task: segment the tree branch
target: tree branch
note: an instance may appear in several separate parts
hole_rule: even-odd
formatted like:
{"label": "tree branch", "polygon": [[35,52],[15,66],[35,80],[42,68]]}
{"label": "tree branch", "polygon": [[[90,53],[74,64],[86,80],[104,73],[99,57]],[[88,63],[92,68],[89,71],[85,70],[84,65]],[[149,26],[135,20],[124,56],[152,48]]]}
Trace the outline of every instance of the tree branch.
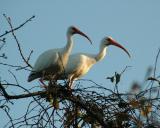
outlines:
{"label": "tree branch", "polygon": [[[33,17],[34,18],[36,17],[34,15],[28,19],[23,23],[17,27],[5,32],[4,34],[0,35],[0,38],[12,32],[13,31],[15,31],[22,27],[27,23],[30,21],[32,21]],[[7,16],[5,14],[2,15]],[[5,39],[5,38],[4,37],[4,39]]]}
{"label": "tree branch", "polygon": [[93,105],[87,102],[84,102],[86,101],[80,98],[82,97],[78,96],[74,96],[72,93],[72,90],[69,90],[60,85],[50,85],[49,90],[33,92],[32,93],[17,95],[10,95],[7,93],[1,83],[0,85],[0,89],[1,89],[3,93],[5,98],[9,100],[18,99],[27,98],[37,96],[39,96],[43,98],[46,98],[48,94],[52,93],[55,94],[55,90],[56,90],[57,96],[58,97],[62,98],[64,100],[68,100],[79,106],[85,110],[86,110],[86,111],[90,116],[94,118],[101,124],[105,127],[107,127],[107,123],[104,121],[103,117],[99,116],[100,115],[96,113],[100,111],[98,111],[94,109],[95,107],[94,108],[92,107]]}
{"label": "tree branch", "polygon": [[[5,14],[4,16],[6,19],[11,29],[11,32],[17,44],[18,48],[18,49],[23,60],[31,69],[33,67],[28,63],[28,59],[25,59],[24,54],[23,56],[22,50],[20,46],[20,44],[14,32],[14,30],[13,26],[11,22],[11,18],[6,16]],[[33,16],[23,24],[22,25],[22,26],[33,18],[35,17]]]}

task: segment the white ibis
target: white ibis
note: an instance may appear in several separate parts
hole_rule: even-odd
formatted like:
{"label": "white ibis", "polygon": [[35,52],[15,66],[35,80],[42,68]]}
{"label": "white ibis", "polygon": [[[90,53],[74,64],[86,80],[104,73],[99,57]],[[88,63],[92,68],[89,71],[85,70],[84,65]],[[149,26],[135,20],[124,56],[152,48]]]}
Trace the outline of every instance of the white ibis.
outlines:
{"label": "white ibis", "polygon": [[98,54],[91,54],[79,53],[70,55],[67,65],[65,69],[65,74],[66,72],[65,76],[62,77],[62,79],[68,79],[69,83],[69,87],[71,88],[72,82],[77,79],[81,77],[87,73],[91,68],[91,67],[99,61],[103,59],[104,58],[106,54],[106,50],[108,46],[113,45],[118,47],[124,50],[128,55],[130,58],[130,55],[128,51],[121,45],[114,40],[110,37],[105,37],[101,42],[100,46],[100,50]]}
{"label": "white ibis", "polygon": [[72,36],[75,34],[79,34],[85,37],[92,43],[90,39],[87,35],[82,32],[77,28],[73,26],[72,26],[68,28],[67,33],[67,44],[63,48],[51,49],[44,52],[39,56],[28,78],[28,82],[29,82],[35,79],[40,78],[42,79],[40,80],[46,79],[50,79],[50,77],[55,78],[55,80],[60,73],[61,75],[63,71],[64,72],[65,67],[68,61],[68,58],[71,52],[73,45],[73,40]]}

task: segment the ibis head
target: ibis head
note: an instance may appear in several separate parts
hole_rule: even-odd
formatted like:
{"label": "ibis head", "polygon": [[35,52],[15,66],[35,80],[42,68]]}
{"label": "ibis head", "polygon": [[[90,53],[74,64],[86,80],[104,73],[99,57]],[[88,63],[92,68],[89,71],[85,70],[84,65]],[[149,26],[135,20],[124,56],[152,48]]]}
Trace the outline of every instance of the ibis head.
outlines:
{"label": "ibis head", "polygon": [[68,29],[67,34],[68,35],[70,36],[76,34],[81,34],[79,35],[83,36],[88,39],[91,44],[92,44],[92,42],[90,38],[84,33],[74,26],[70,26]]}
{"label": "ibis head", "polygon": [[113,45],[120,48],[126,52],[129,57],[131,57],[129,53],[126,48],[125,48],[116,41],[111,37],[106,37],[101,41],[104,42],[104,45],[109,46],[109,45]]}

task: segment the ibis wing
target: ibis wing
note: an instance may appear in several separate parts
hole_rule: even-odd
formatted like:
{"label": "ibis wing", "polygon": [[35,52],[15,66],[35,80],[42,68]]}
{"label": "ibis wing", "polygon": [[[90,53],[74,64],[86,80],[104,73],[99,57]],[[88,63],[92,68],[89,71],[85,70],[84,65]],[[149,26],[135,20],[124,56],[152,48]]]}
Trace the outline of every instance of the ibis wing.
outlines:
{"label": "ibis wing", "polygon": [[57,52],[51,49],[52,50],[49,50],[40,55],[37,60],[34,66],[33,71],[38,72],[46,69],[57,63],[59,57]]}

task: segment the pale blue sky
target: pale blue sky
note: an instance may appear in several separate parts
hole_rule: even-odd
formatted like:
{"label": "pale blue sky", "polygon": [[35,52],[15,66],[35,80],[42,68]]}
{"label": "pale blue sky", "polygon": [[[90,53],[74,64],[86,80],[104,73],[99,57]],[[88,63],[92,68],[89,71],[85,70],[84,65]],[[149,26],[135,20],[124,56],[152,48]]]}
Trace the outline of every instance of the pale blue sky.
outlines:
{"label": "pale blue sky", "polygon": [[[99,43],[102,38],[106,36],[111,36],[121,44],[128,49],[132,57],[130,60],[123,51],[114,47],[109,47],[107,55],[105,59],[95,65],[84,78],[92,80],[99,84],[113,88],[112,84],[104,78],[107,76],[111,76],[115,71],[120,71],[124,69],[126,65],[133,66],[125,72],[119,87],[123,91],[127,91],[133,81],[137,80],[142,83],[147,67],[154,64],[156,54],[160,45],[160,0],[136,0],[132,1],[126,0],[89,0],[85,1],[65,0],[67,1],[53,0],[44,1],[36,0],[11,0],[0,0],[0,33],[7,29],[8,25],[2,15],[4,13],[11,17],[14,25],[16,26],[22,23],[26,19],[34,15],[37,17],[35,19],[16,32],[16,34],[22,46],[24,54],[27,56],[32,48],[34,51],[31,61],[32,66],[39,54],[48,49],[52,48],[63,47],[66,43],[66,31],[69,25],[74,25],[87,34],[93,40],[93,46],[89,45],[86,39],[76,35],[74,38],[75,44],[72,53],[80,52],[93,53],[97,53],[99,49]],[[21,64],[19,60],[20,56],[16,48],[15,42],[9,35],[7,39],[7,44],[4,49],[8,57],[7,63],[11,63],[17,65]],[[37,81],[32,83],[27,83],[27,79],[29,72],[16,72],[12,70],[18,77],[19,81],[24,83],[24,86],[29,86],[33,84],[38,84]],[[2,78],[9,80],[11,79],[2,66],[0,68],[0,75],[6,75]]]}

